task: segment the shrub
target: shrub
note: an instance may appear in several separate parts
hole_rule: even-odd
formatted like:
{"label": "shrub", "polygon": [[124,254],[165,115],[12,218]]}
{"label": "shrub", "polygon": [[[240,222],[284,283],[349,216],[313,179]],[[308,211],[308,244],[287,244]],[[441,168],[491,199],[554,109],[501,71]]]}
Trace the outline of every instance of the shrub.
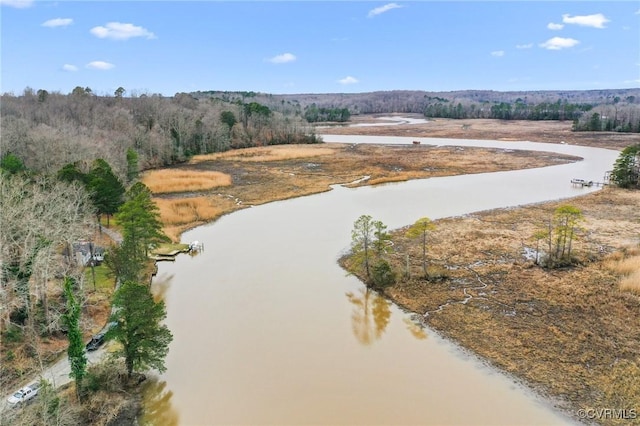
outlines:
{"label": "shrub", "polygon": [[375,287],[382,288],[390,286],[396,283],[396,274],[389,263],[385,260],[381,260],[372,267],[371,279]]}
{"label": "shrub", "polygon": [[3,341],[6,343],[13,343],[22,342],[23,338],[22,328],[18,326],[11,324],[3,334]]}
{"label": "shrub", "polygon": [[445,280],[449,278],[449,273],[447,269],[441,266],[437,265],[430,265],[427,269],[427,279],[430,281],[441,281]]}
{"label": "shrub", "polygon": [[125,387],[125,375],[121,374],[124,369],[124,363],[120,360],[107,359],[106,361],[93,365],[88,368],[86,377],[85,378],[85,389],[90,392],[94,393],[99,391],[114,392],[121,392]]}
{"label": "shrub", "polygon": [[15,324],[24,325],[26,324],[26,321],[28,317],[28,312],[26,307],[21,307],[13,310],[10,314],[10,321]]}

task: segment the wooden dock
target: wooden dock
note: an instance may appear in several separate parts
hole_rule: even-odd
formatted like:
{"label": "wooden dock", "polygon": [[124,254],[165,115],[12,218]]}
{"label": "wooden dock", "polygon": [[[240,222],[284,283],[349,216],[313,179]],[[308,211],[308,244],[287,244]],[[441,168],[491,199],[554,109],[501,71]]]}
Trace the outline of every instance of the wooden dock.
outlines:
{"label": "wooden dock", "polygon": [[609,183],[602,182],[588,181],[583,179],[575,178],[571,179],[571,183],[575,186],[585,187],[600,186],[604,186],[608,184]]}

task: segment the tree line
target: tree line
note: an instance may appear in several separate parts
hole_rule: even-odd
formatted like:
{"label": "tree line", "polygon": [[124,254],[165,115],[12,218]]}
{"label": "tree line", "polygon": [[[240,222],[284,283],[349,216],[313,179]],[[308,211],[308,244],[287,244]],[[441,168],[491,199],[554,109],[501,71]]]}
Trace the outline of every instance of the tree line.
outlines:
{"label": "tree line", "polygon": [[263,104],[280,113],[303,115],[306,109],[314,104],[319,108],[339,109],[347,108],[351,115],[366,114],[410,113],[423,114],[428,106],[443,103],[448,108],[449,103],[455,107],[459,104],[464,108],[474,105],[490,107],[502,103],[515,104],[518,99],[527,105],[552,104],[559,100],[571,104],[596,106],[613,104],[618,97],[620,103],[633,104],[637,107],[640,102],[640,89],[628,89],[577,90],[569,91],[556,90],[536,91],[514,91],[470,90],[435,92],[419,90],[400,90],[354,93],[276,94],[253,92],[239,92],[205,91],[190,93],[198,99],[211,98],[236,102],[245,102],[249,100]]}
{"label": "tree line", "polygon": [[493,103],[485,102],[481,104],[470,103],[466,104],[450,102],[445,99],[440,99],[436,102],[428,104],[425,108],[424,113],[425,117],[436,118],[452,118],[456,119],[477,118],[488,118],[508,120],[573,120],[579,118],[583,112],[591,110],[594,106],[590,104],[576,104],[565,101],[545,102],[534,104],[528,103],[519,98],[514,102],[505,102]]}
{"label": "tree line", "polygon": [[611,175],[611,180],[618,186],[622,188],[636,189],[640,189],[640,143],[629,146],[623,149],[615,163]]}
{"label": "tree line", "polygon": [[2,129],[3,154],[10,152],[23,160],[29,169],[49,173],[55,172],[67,164],[76,163],[85,168],[96,158],[103,158],[112,166],[117,176],[124,177],[127,173],[126,153],[135,152],[141,169],[170,165],[184,161],[194,155],[225,151],[230,149],[273,144],[312,143],[320,142],[312,128],[301,116],[284,114],[256,102],[227,102],[220,99],[198,99],[186,93],[179,93],[172,97],[166,97],[156,94],[133,94],[125,97],[126,89],[120,88],[111,96],[97,96],[88,88],[76,87],[70,94],[27,88],[21,95],[3,94],[0,100],[0,110]]}
{"label": "tree line", "polygon": [[609,131],[633,133],[640,132],[640,89],[620,89],[618,90],[503,92],[476,90],[448,92],[392,91],[346,94],[303,94],[279,95],[251,92],[196,92],[192,95],[200,99],[216,99],[243,103],[247,99],[267,105],[272,110],[303,117],[310,123],[322,121],[342,121],[348,116],[347,121],[352,115],[392,113],[419,113],[428,118],[526,120],[572,121],[574,131]]}
{"label": "tree line", "polygon": [[505,102],[493,103],[485,102],[481,104],[460,102],[456,103],[440,98],[428,104],[423,111],[426,118],[434,118],[471,119],[480,118],[508,120],[526,120],[539,121],[543,120],[568,121],[573,122],[573,131],[611,131],[631,133],[640,133],[640,110],[635,103],[635,96],[630,96],[623,100],[616,96],[610,103],[598,105],[586,103],[571,103],[565,100],[559,100],[555,102],[529,103],[520,98],[513,102]]}
{"label": "tree line", "polygon": [[304,117],[309,123],[322,122],[346,122],[350,120],[351,114],[348,108],[334,108],[318,107],[315,103],[305,108]]}

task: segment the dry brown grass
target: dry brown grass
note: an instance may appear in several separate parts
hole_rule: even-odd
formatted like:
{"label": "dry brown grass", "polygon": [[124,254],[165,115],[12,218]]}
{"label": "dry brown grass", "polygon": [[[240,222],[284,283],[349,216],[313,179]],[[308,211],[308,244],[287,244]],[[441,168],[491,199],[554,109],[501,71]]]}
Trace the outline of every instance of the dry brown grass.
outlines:
{"label": "dry brown grass", "polygon": [[[86,297],[85,307],[86,311],[85,326],[90,333],[98,332],[107,322],[111,313],[110,304],[112,290],[107,292],[98,290],[97,292],[90,292]],[[86,285],[92,288],[92,283],[90,282],[84,285]],[[113,282],[113,286],[115,289],[115,282]]]}
{"label": "dry brown grass", "polygon": [[408,181],[408,180],[424,178],[424,173],[419,171],[409,171],[396,174],[390,174],[390,175],[377,178],[373,178],[362,182],[368,185],[378,185],[388,183],[394,183]]}
{"label": "dry brown grass", "polygon": [[[477,148],[436,147],[427,145],[409,146],[358,145],[337,143],[315,145],[290,145],[249,148],[195,157],[189,164],[171,169],[173,173],[183,169],[190,176],[198,171],[218,173],[231,177],[232,184],[224,188],[225,196],[218,193],[218,197],[232,197],[227,199],[216,198],[216,202],[195,201],[192,191],[200,189],[194,185],[188,186],[189,178],[183,178],[184,187],[170,188],[174,192],[169,195],[157,197],[165,233],[174,241],[178,241],[181,232],[247,205],[254,205],[327,191],[333,184],[347,184],[369,175],[369,181],[352,184],[348,186],[373,185],[429,177],[508,170],[543,166],[571,161],[575,158],[548,153],[538,153]],[[165,175],[159,174],[161,185],[167,186]],[[241,199],[241,205],[234,202]]]}
{"label": "dry brown grass", "polygon": [[305,158],[319,156],[332,155],[336,153],[336,149],[318,145],[279,145],[281,146],[263,147],[229,151],[221,153],[194,156],[191,161],[192,165],[204,162],[223,159],[229,161],[256,162],[269,162]]}
{"label": "dry brown grass", "polygon": [[613,271],[618,273],[622,275],[629,275],[635,272],[640,270],[640,256],[634,256],[630,257],[627,257],[620,260],[614,261],[607,264]]}
{"label": "dry brown grass", "polygon": [[637,294],[640,294],[640,268],[637,270],[622,278],[619,285],[621,290],[626,291],[630,291]]}
{"label": "dry brown grass", "polygon": [[228,186],[232,184],[232,179],[230,175],[215,171],[205,171],[185,169],[167,169],[163,170],[156,170],[145,173],[142,179],[143,183],[155,194],[182,192],[203,191],[219,187]]}
{"label": "dry brown grass", "polygon": [[222,210],[221,206],[214,203],[213,197],[191,197],[189,198],[165,199],[157,199],[155,200],[160,209],[160,216],[163,223],[169,225],[180,225],[192,222],[199,222],[205,220],[209,220],[216,217],[220,214]]}
{"label": "dry brown grass", "polygon": [[619,289],[623,291],[628,291],[633,293],[640,294],[640,247],[630,247],[612,254],[605,262],[605,267],[616,274],[620,276]]}
{"label": "dry brown grass", "polygon": [[189,228],[195,225],[211,221],[230,211],[240,208],[237,204],[235,200],[225,196],[203,196],[199,197],[173,198],[172,199],[156,198],[154,200],[160,211],[160,219],[164,226],[165,233],[174,241],[178,241],[180,233]]}
{"label": "dry brown grass", "polygon": [[[406,176],[388,176],[386,177],[382,177],[373,179],[369,179],[362,182],[367,184],[368,185],[379,185],[389,183],[394,183],[403,182],[409,180]],[[360,185],[362,184],[357,184]]]}

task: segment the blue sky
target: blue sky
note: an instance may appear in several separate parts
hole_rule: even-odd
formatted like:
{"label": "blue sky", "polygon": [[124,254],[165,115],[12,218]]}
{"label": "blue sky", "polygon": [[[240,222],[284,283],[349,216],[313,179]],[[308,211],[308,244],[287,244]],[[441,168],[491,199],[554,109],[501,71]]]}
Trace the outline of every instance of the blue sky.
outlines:
{"label": "blue sky", "polygon": [[68,93],[76,86],[89,87],[98,95],[112,95],[119,86],[131,93],[160,93],[164,95],[201,90],[256,91],[270,93],[348,93],[387,90],[449,91],[454,90],[584,90],[640,87],[640,1],[398,1],[394,2],[342,1],[60,1],[0,0],[1,28],[1,92],[21,93],[26,87]]}

